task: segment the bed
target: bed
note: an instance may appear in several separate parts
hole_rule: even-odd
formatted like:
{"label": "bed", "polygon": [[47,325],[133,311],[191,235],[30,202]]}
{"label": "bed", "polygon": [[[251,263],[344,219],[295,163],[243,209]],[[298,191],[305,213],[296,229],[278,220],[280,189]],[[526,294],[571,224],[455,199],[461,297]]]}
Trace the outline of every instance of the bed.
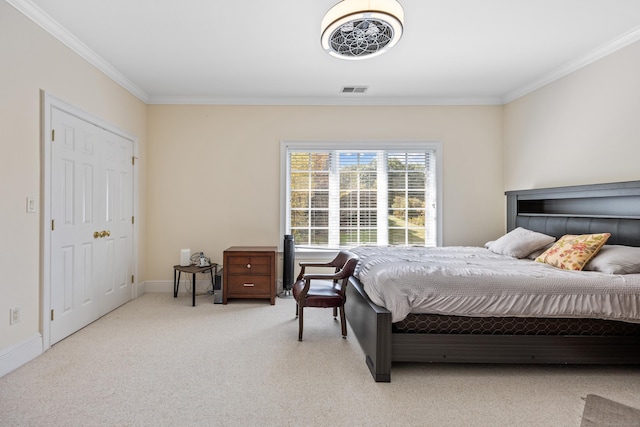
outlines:
{"label": "bed", "polygon": [[[391,367],[394,362],[583,364],[640,364],[640,320],[634,318],[637,312],[628,317],[604,316],[581,317],[562,313],[557,318],[550,314],[538,318],[534,314],[510,313],[495,315],[479,314],[472,310],[462,315],[431,313],[422,314],[410,313],[400,321],[389,309],[373,302],[359,279],[354,276],[349,279],[346,305],[347,319],[365,354],[365,361],[375,381],[388,383],[391,379]],[[568,234],[574,235],[608,233],[607,245],[631,247],[640,247],[640,181],[505,192],[507,203],[507,234],[517,229],[524,229],[550,236],[557,240]],[[627,292],[627,303],[640,311],[640,290]]]}

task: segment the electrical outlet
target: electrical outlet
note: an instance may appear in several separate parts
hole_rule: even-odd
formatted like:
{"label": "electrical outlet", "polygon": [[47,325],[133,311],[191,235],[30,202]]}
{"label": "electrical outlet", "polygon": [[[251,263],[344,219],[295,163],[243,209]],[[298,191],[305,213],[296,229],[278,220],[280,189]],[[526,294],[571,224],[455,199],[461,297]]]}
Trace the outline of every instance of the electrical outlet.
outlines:
{"label": "electrical outlet", "polygon": [[16,323],[20,322],[21,318],[21,308],[19,307],[15,307],[10,309],[10,325],[16,324]]}

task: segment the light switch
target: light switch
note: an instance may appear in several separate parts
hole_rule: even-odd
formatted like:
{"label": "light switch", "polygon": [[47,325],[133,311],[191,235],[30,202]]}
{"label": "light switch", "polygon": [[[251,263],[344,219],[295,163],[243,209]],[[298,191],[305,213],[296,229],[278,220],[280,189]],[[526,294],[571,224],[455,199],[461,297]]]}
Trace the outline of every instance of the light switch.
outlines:
{"label": "light switch", "polygon": [[27,197],[27,213],[35,213],[36,211],[36,202],[35,198],[31,197]]}

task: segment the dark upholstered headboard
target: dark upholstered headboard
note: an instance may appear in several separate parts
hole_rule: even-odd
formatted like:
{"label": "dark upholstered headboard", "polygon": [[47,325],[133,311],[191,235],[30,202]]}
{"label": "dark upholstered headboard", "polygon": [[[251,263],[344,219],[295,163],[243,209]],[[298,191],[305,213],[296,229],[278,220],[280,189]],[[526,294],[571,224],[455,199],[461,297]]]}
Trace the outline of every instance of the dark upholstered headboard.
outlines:
{"label": "dark upholstered headboard", "polygon": [[510,231],[517,227],[521,227],[553,236],[558,238],[565,234],[584,234],[608,232],[612,234],[607,243],[640,247],[640,181],[624,182],[515,191],[507,191],[507,230]]}

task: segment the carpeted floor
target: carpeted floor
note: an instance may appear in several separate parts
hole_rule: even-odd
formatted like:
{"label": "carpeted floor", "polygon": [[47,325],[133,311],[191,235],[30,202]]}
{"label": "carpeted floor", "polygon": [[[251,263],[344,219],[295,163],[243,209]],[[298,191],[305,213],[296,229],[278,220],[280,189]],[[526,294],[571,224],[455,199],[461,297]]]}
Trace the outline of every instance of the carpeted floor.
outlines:
{"label": "carpeted floor", "polygon": [[640,409],[634,408],[597,395],[589,394],[586,398],[585,407],[583,413],[581,427],[636,427],[640,426]]}
{"label": "carpeted floor", "polygon": [[232,301],[227,305],[212,304],[211,297],[198,297],[197,306],[192,308],[188,294],[175,299],[169,294],[145,294],[53,346],[47,353],[0,379],[0,426],[317,426],[580,426],[587,394],[597,394],[632,407],[640,407],[640,367],[394,364],[391,383],[374,383],[355,337],[340,339],[339,323],[333,320],[330,309],[309,309],[305,311],[305,341],[298,342],[294,300],[277,298],[275,307],[263,301]]}

